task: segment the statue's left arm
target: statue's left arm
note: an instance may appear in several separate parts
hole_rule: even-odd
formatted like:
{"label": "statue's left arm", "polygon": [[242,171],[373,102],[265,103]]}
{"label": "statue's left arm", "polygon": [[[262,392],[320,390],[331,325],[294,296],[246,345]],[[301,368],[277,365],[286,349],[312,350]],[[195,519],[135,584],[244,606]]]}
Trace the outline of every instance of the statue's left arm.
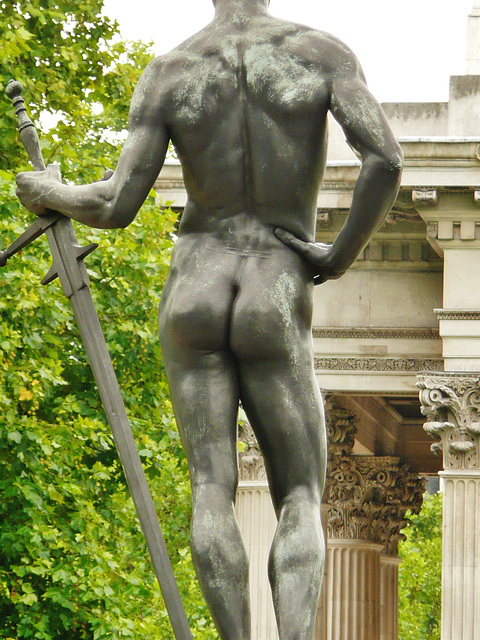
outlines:
{"label": "statue's left arm", "polygon": [[380,227],[394,202],[399,189],[403,162],[403,154],[388,124],[382,108],[368,91],[361,69],[352,53],[351,59],[341,66],[346,71],[332,73],[330,105],[330,110],[342,127],[349,142],[362,158],[362,167],[354,190],[351,208],[345,224],[333,245],[305,242],[283,229],[277,229],[275,233],[285,243],[303,255],[314,267],[316,272],[315,283],[319,283],[331,278],[338,278],[348,269],[363,249],[374,232]]}
{"label": "statue's left arm", "polygon": [[48,209],[52,209],[89,226],[100,228],[115,228],[127,226],[134,218],[156,180],[165,159],[169,138],[168,131],[162,119],[158,95],[158,72],[161,61],[157,58],[147,67],[138,84],[133,96],[130,111],[128,136],[120,156],[116,170],[106,174],[103,180],[92,184],[78,186],[62,184],[59,170],[56,165],[49,165],[45,171],[20,173],[17,177],[17,194],[23,204],[32,212],[41,215]]}

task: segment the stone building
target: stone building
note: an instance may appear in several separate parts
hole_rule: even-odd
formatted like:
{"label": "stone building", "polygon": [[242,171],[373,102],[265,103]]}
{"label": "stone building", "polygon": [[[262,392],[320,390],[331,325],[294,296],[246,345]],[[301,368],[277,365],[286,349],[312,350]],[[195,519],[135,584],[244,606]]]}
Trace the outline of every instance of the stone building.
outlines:
{"label": "stone building", "polygon": [[[317,640],[397,640],[398,545],[407,509],[420,510],[425,477],[440,477],[444,496],[442,640],[476,640],[480,639],[480,395],[480,0],[476,0],[468,18],[467,75],[451,77],[448,103],[391,103],[382,105],[406,156],[401,190],[388,219],[343,279],[316,286],[313,328],[316,374],[325,396],[330,453],[323,512],[328,538],[328,554],[325,581],[318,614]],[[262,460],[247,424],[243,425],[245,448],[241,461],[242,478],[236,507],[250,554],[254,640],[277,639],[266,574],[267,554],[275,526]],[[347,216],[360,163],[345,142],[339,126],[332,122],[329,160],[318,202],[317,240],[332,242]],[[179,166],[165,166],[156,185],[160,199],[182,209],[186,198]]]}

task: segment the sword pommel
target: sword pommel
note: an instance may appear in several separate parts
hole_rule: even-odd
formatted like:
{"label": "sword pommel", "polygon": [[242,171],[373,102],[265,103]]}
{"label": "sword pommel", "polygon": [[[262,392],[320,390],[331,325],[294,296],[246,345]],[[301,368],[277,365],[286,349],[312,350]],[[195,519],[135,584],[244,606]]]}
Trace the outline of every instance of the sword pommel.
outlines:
{"label": "sword pommel", "polygon": [[21,96],[23,90],[23,86],[21,82],[11,79],[8,83],[5,92],[6,94],[12,101]]}
{"label": "sword pommel", "polygon": [[22,96],[23,86],[21,82],[11,79],[6,86],[5,91],[6,95],[11,99],[15,108],[15,111],[19,121],[19,129],[20,133],[25,127],[34,127],[33,123],[28,116],[24,104],[24,100]]}

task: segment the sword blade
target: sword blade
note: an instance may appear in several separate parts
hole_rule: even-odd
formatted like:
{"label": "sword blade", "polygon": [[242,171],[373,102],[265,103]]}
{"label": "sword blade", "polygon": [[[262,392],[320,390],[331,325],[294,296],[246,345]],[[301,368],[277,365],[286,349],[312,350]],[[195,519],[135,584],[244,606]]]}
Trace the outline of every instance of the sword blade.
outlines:
{"label": "sword blade", "polygon": [[63,216],[56,223],[45,231],[53,257],[53,265],[59,276],[64,292],[70,300],[77,323],[97,385],[107,418],[109,422],[128,486],[133,500],[176,639],[181,640],[192,640],[191,634],[152,498],[134,439],[114,369],[110,357],[98,316],[96,312],[89,288],[88,276],[82,259],[77,258],[73,249],[78,246],[71,221]]}
{"label": "sword blade", "polygon": [[[92,247],[82,249],[79,245],[70,219],[54,211],[49,211],[47,215],[40,218],[15,242],[4,252],[0,252],[0,267],[14,253],[45,231],[53,258],[52,268],[43,283],[47,283],[58,276],[64,293],[70,300],[112,432],[128,486],[133,499],[176,640],[192,640],[191,634],[145,475],[138,453],[119,387],[101,327],[89,289],[89,279],[83,260]],[[42,171],[45,167],[36,130],[26,111],[22,94],[22,83],[12,80],[7,84],[6,93],[12,99],[19,122],[19,130],[23,143],[35,170]]]}

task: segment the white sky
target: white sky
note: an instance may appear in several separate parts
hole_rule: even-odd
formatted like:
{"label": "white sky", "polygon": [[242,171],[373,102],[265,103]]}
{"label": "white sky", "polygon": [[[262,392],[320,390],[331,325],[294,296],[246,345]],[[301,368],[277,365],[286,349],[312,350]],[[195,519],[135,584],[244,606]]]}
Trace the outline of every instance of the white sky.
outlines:
{"label": "white sky", "polygon": [[[382,102],[429,101],[448,101],[448,84],[450,75],[461,75],[465,73],[466,31],[467,17],[473,5],[473,0],[271,0],[270,11],[272,15],[327,31],[342,39],[357,55],[365,72],[370,89],[377,99]],[[207,24],[213,16],[212,0],[105,0],[105,13],[118,21],[124,38],[153,41],[155,54],[165,53]]]}

